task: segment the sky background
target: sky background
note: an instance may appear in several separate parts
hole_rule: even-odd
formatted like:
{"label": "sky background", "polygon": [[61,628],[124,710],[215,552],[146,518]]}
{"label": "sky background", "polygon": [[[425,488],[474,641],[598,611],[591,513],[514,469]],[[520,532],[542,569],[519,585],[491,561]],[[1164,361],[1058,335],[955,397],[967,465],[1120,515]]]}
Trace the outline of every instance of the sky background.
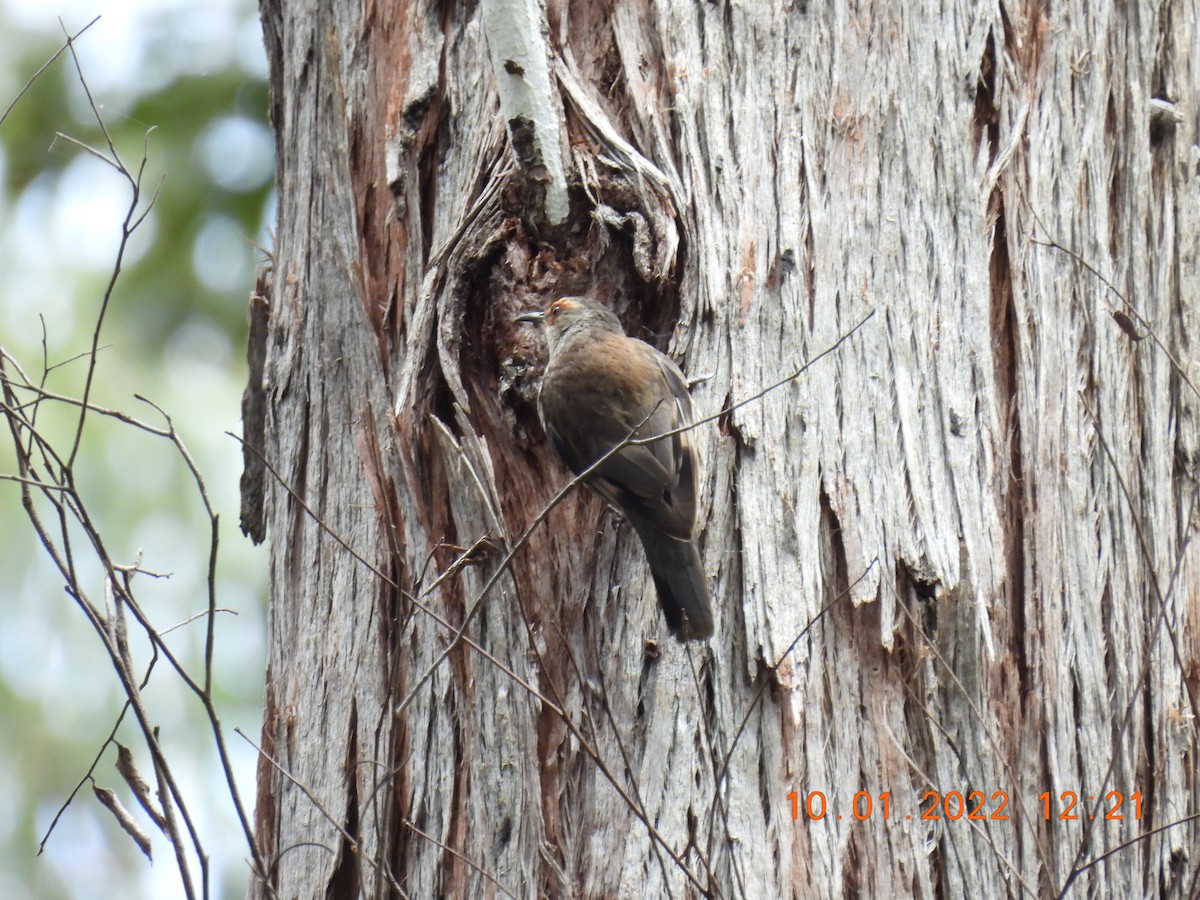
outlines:
{"label": "sky background", "polygon": [[[161,418],[133,395],[142,394],[170,414],[194,458],[221,519],[217,605],[237,612],[218,617],[215,673],[219,706],[243,798],[253,803],[255,753],[232,729],[259,736],[264,659],[266,555],[237,530],[241,449],[225,432],[240,433],[240,396],[245,383],[246,302],[272,239],[274,150],[266,116],[266,64],[256,6],[242,0],[98,2],[0,0],[0,113],[64,40],[59,20],[71,33],[100,17],[75,45],[84,76],[122,160],[134,170],[147,152],[145,193],[160,189],[153,208],[131,240],[101,335],[93,401],[161,426]],[[56,812],[88,769],[120,714],[123,695],[104,650],[33,534],[16,484],[0,484],[0,898],[171,898],[183,895],[169,845],[144,815],[137,816],[152,839],[154,862],[149,864],[85,787],[63,815],[39,858],[36,850]],[[0,347],[36,379],[48,363],[47,387],[64,395],[81,395],[87,360],[74,358],[88,350],[131,196],[129,186],[110,166],[57,134],[105,147],[73,63],[65,53],[37,79],[0,126]],[[161,629],[206,609],[207,520],[189,474],[171,444],[110,420],[90,417],[76,468],[77,484],[115,559],[129,563],[141,552],[144,566],[172,577],[134,580],[138,601]],[[243,897],[248,875],[246,847],[215,759],[212,736],[199,704],[161,663],[144,693],[214,866],[213,897]],[[205,626],[202,618],[171,633],[167,641],[194,673],[201,673]],[[69,406],[39,408],[39,423],[50,440],[69,443],[76,419]],[[111,747],[94,770],[97,784],[114,790],[130,810],[136,805],[114,767]],[[126,722],[117,738],[132,749],[145,774],[151,771],[139,733]],[[0,429],[0,474],[14,474],[16,461],[7,428]],[[95,599],[103,596],[100,568],[82,563],[83,581]],[[134,655],[150,660],[143,640]]]}

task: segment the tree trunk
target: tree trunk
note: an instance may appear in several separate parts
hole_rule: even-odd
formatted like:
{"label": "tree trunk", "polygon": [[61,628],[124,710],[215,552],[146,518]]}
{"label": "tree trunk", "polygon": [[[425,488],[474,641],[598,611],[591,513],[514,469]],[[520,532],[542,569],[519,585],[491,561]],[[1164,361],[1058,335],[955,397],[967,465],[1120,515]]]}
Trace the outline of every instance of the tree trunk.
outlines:
{"label": "tree trunk", "polygon": [[[273,882],[252,884],[251,896],[741,896],[1190,895],[1197,890],[1196,766],[1197,556],[1193,535],[1200,442],[1196,367],[1200,31],[1190,3],[1041,6],[658,1],[341,4],[262,0],[278,139],[279,216],[265,376],[268,531],[272,540],[270,646],[257,824]],[[521,544],[521,535],[570,477],[546,443],[535,410],[542,341],[513,317],[565,294],[589,294],[614,308],[629,330],[679,360],[706,416],[757,393],[863,326],[796,379],[699,427],[704,561],[716,610],[717,636],[698,646],[669,641],[637,536],[584,487],[572,491]]]}

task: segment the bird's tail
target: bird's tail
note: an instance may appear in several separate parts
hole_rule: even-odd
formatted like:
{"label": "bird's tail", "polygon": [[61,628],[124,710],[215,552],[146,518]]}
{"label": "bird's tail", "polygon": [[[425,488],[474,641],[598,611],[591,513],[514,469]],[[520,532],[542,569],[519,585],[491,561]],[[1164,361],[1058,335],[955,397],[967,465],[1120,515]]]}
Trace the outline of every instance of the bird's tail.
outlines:
{"label": "bird's tail", "polygon": [[680,641],[702,640],[712,636],[714,628],[711,604],[700,556],[694,543],[679,540],[651,526],[632,521],[643,544],[657,591],[659,602],[672,634]]}

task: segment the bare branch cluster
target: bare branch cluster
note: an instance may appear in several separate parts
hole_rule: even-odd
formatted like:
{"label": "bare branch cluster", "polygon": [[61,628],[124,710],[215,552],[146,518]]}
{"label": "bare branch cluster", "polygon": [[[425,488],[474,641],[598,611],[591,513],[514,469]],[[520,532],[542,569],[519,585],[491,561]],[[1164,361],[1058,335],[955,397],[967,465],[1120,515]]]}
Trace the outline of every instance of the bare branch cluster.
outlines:
{"label": "bare branch cluster", "polygon": [[[95,796],[149,858],[151,840],[135,814],[123,805],[114,791],[98,783],[100,764],[110,746],[116,748],[115,768],[143,812],[169,841],[186,897],[210,897],[210,863],[192,810],[142,694],[160,662],[196,697],[211,727],[217,755],[256,870],[263,869],[247,813],[238,792],[214,697],[213,658],[217,612],[215,575],[218,546],[218,520],[198,468],[167,412],[140,396],[162,422],[155,425],[118,410],[101,407],[92,401],[105,318],[118,282],[129,241],[154,206],[158,187],[147,198],[143,182],[147,165],[147,146],[135,166],[125,164],[103,120],[76,55],[75,42],[94,22],[66,38],[61,48],[40,68],[16,99],[64,52],[72,61],[104,143],[98,148],[61,132],[56,138],[98,158],[120,175],[129,189],[129,202],[122,225],[119,245],[93,327],[89,351],[68,361],[50,363],[44,321],[40,372],[23,365],[13,352],[0,345],[0,412],[14,453],[16,471],[0,473],[0,480],[17,484],[27,521],[64,582],[66,594],[89,623],[112,665],[126,700],[111,731],[76,788],[60,807],[39,847],[41,853],[63,813],[85,785],[91,784]],[[208,520],[207,605],[202,615],[206,624],[203,672],[191,673],[163,639],[165,634],[185,623],[164,627],[154,623],[136,598],[137,576],[163,577],[142,567],[140,555],[128,564],[116,560],[76,479],[76,464],[84,447],[88,421],[98,414],[167,442],[189,471]],[[66,396],[48,389],[48,377],[56,368],[82,359],[86,369],[81,397]],[[130,749],[117,742],[117,732],[130,712],[151,761],[152,773],[143,776]],[[68,406],[76,415],[68,438],[59,440],[44,424],[44,407]],[[143,639],[150,650],[149,662],[139,667],[132,647]],[[91,586],[88,572],[103,572],[100,586]],[[192,872],[192,855],[199,862],[199,875]]]}

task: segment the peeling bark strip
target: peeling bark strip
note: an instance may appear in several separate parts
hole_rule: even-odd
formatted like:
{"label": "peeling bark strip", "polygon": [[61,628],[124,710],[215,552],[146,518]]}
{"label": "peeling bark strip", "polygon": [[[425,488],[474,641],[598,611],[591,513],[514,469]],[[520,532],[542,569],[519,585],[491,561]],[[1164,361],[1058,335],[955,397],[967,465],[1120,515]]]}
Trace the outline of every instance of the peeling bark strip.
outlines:
{"label": "peeling bark strip", "polygon": [[241,503],[240,516],[240,530],[256,544],[261,544],[265,538],[264,498],[266,474],[261,455],[265,439],[265,390],[263,382],[270,302],[266,295],[268,279],[264,274],[249,302],[248,353],[248,382],[242,398],[243,446],[243,471],[240,482]]}
{"label": "peeling bark strip", "polygon": [[561,102],[551,85],[548,48],[545,41],[544,7],[536,0],[481,0],[482,17],[500,101],[501,112],[508,126],[513,155],[530,183],[544,186],[544,202],[542,215],[550,225],[558,225],[566,220],[569,210],[566,177],[562,157]]}
{"label": "peeling bark strip", "polygon": [[[278,143],[280,213],[263,377],[266,457],[321,523],[275,482],[265,492],[272,551],[269,691],[262,740],[280,766],[260,766],[258,831],[274,884],[252,886],[251,897],[615,896],[1195,896],[1200,889],[1196,717],[1200,559],[1194,535],[1200,450],[1196,364],[1200,254],[1197,17],[1177,2],[1077,7],[885,4],[866,14],[843,3],[516,2],[315,5],[309,0],[262,0]],[[533,405],[545,348],[513,317],[565,293],[595,297],[693,376],[699,414],[713,413],[792,372],[874,311],[868,324],[801,378],[691,435],[705,461],[701,543],[720,639],[689,653],[666,639],[637,537],[588,492],[571,493],[503,571],[498,564],[568,476],[546,447]]]}

